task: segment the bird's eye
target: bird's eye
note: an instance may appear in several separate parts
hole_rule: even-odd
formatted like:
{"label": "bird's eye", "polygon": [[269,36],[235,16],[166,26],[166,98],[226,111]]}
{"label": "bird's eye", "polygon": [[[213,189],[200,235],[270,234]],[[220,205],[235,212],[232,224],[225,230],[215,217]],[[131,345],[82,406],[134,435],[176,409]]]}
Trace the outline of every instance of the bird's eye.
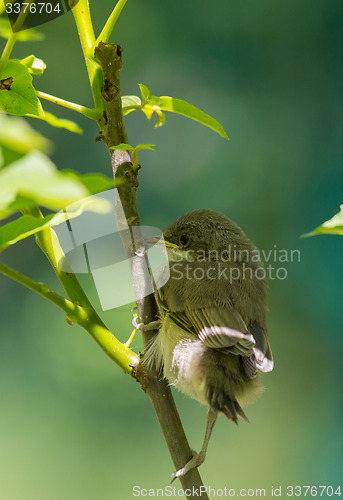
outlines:
{"label": "bird's eye", "polygon": [[185,247],[189,244],[190,240],[190,238],[187,234],[183,234],[179,236],[179,241],[181,245],[181,246]]}

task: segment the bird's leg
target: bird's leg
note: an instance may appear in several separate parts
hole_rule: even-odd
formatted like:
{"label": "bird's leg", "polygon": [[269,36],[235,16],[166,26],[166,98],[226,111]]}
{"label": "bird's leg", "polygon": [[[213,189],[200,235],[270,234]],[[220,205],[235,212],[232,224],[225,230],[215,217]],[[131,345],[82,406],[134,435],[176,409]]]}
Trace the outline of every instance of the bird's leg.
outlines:
{"label": "bird's leg", "polygon": [[161,320],[159,320],[153,321],[147,324],[142,323],[138,323],[139,317],[137,316],[136,315],[132,321],[133,326],[137,329],[142,331],[146,331],[155,330],[159,329],[161,325]]}
{"label": "bird's leg", "polygon": [[173,478],[172,482],[177,478],[186,474],[190,470],[198,467],[204,462],[209,441],[217,418],[217,412],[209,408],[207,419],[205,436],[204,440],[203,445],[199,454],[195,454],[191,460],[182,468],[170,476]]}

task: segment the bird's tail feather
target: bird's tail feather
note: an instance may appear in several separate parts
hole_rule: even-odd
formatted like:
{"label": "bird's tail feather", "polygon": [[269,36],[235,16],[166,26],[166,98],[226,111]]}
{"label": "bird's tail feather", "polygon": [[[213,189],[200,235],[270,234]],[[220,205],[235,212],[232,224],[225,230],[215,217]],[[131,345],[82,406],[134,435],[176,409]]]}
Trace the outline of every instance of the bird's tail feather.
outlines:
{"label": "bird's tail feather", "polygon": [[243,410],[236,399],[233,397],[228,395],[223,391],[215,391],[210,385],[207,389],[207,395],[208,405],[216,411],[224,413],[225,416],[232,421],[237,424],[239,417],[249,423],[249,421]]}

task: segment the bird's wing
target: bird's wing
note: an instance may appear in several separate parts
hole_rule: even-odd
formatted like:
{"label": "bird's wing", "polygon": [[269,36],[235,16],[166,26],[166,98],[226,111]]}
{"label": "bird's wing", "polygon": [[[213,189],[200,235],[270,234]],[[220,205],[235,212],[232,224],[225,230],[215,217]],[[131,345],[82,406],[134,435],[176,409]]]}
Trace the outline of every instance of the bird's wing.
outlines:
{"label": "bird's wing", "polygon": [[268,372],[273,370],[274,365],[273,358],[267,332],[265,328],[261,327],[257,322],[252,322],[254,323],[249,324],[248,328],[250,332],[253,336],[255,340],[256,344],[254,350],[254,364],[260,371],[264,372]]}
{"label": "bird's wing", "polygon": [[252,378],[257,374],[258,370],[266,372],[273,370],[273,362],[267,334],[266,330],[255,322],[247,326],[237,311],[230,307],[209,306],[209,307],[191,309],[187,309],[183,312],[169,313],[170,318],[179,326],[193,335],[197,335],[200,340],[208,347],[222,350],[224,352],[242,356],[245,370],[248,376]]}
{"label": "bird's wing", "polygon": [[211,348],[222,349],[233,354],[245,356],[250,356],[253,352],[255,344],[254,338],[249,332],[240,314],[230,307],[209,306],[204,308],[188,309],[186,313],[195,329],[200,340],[206,345]]}

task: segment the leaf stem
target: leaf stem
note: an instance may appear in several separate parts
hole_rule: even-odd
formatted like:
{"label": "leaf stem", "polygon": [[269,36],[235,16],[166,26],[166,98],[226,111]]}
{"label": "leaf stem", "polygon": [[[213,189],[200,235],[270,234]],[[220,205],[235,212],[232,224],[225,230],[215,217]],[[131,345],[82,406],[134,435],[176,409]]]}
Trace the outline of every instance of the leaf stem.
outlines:
{"label": "leaf stem", "polygon": [[139,357],[124,344],[120,343],[105,326],[97,321],[97,315],[91,310],[85,308],[74,303],[54,292],[45,284],[36,282],[30,278],[0,262],[0,272],[3,274],[42,296],[62,309],[66,314],[69,322],[77,324],[85,329],[96,341],[108,356],[114,361],[127,373],[132,374],[132,366],[136,366],[139,361]]}
{"label": "leaf stem", "polygon": [[49,300],[66,312],[66,314],[74,313],[75,306],[73,303],[54,292],[50,290],[50,289],[46,284],[37,282],[1,262],[0,263],[0,272],[6,276],[14,280],[40,295]]}
{"label": "leaf stem", "polygon": [[138,105],[134,105],[124,106],[122,107],[122,111],[123,115],[125,115],[129,113],[132,109],[132,111],[137,109],[138,110],[142,110],[145,106],[145,104],[141,103],[143,104]]}
{"label": "leaf stem", "polygon": [[16,41],[17,40],[18,32],[14,33],[12,32],[8,40],[2,53],[2,55],[0,61],[0,78],[5,68],[9,58],[11,54]]}
{"label": "leaf stem", "polygon": [[42,99],[44,99],[59,105],[80,113],[89,118],[96,120],[100,119],[101,113],[98,109],[94,109],[88,108],[84,106],[53,96],[41,91],[36,91],[37,96]]}
{"label": "leaf stem", "polygon": [[[15,44],[17,40],[18,34],[22,27],[24,22],[30,11],[30,8],[26,8],[21,11],[16,21],[12,27],[12,32],[6,44],[1,57],[0,62],[0,77],[6,65],[11,54]],[[28,0],[28,4],[27,7],[28,7],[36,0]]]}
{"label": "leaf stem", "polygon": [[118,18],[123,8],[127,1],[128,0],[118,0],[118,1],[116,5],[105,24],[103,29],[98,37],[96,41],[96,45],[98,45],[101,41],[104,42],[108,42],[111,34]]}
{"label": "leaf stem", "polygon": [[97,122],[101,131],[105,125],[105,119],[103,115],[105,109],[101,93],[101,89],[103,84],[102,70],[98,62],[94,58],[94,49],[96,44],[94,32],[90,14],[88,0],[79,0],[79,1],[72,10],[80,39],[88,74],[95,107],[98,115]]}

